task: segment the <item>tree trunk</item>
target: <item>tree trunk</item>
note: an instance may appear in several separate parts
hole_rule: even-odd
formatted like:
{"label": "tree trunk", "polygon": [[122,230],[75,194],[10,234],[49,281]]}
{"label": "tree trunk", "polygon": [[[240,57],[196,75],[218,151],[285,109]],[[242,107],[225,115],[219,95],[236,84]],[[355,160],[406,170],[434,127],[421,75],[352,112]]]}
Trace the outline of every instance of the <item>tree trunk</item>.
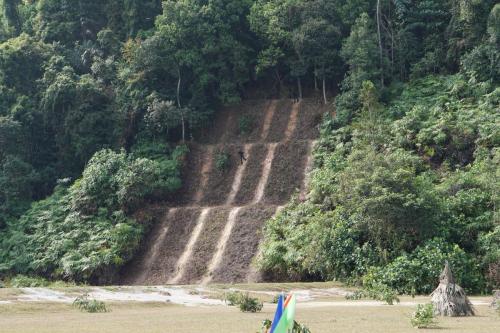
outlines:
{"label": "tree trunk", "polygon": [[179,67],[178,70],[178,77],[177,90],[176,94],[177,100],[178,108],[181,108],[180,96],[181,80],[181,75]]}
{"label": "tree trunk", "polygon": [[181,80],[181,75],[180,68],[178,68],[178,79],[176,95],[177,99],[177,103],[180,113],[181,117],[182,135],[182,141],[184,144],[185,140],[185,117],[184,112],[182,109],[180,98]]}
{"label": "tree trunk", "polygon": [[301,81],[300,77],[297,78],[298,90],[298,95],[300,101],[302,98],[302,88]]}
{"label": "tree trunk", "polygon": [[327,103],[326,88],[326,84],[325,80],[326,82],[325,76],[323,76],[322,84],[323,96],[325,106]]}
{"label": "tree trunk", "polygon": [[383,52],[381,36],[381,17],[380,19],[381,13],[380,4],[380,0],[377,0],[376,12],[377,28],[377,32],[379,48],[380,66],[380,74],[381,84],[384,85],[383,66]]}
{"label": "tree trunk", "polygon": [[318,89],[317,78],[317,70],[315,65],[314,72],[314,85],[315,91],[316,91],[320,90]]}
{"label": "tree trunk", "polygon": [[181,117],[182,133],[182,141],[184,144],[185,140],[185,122],[184,111],[181,111]]}

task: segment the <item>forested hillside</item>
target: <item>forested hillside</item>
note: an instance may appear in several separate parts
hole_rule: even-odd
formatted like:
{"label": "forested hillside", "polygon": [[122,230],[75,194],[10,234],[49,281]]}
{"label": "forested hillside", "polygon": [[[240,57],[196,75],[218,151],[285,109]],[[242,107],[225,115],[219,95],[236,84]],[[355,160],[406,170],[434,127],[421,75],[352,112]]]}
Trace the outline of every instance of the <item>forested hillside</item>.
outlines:
{"label": "forested hillside", "polygon": [[105,281],[134,257],[153,220],[143,208],[150,204],[168,205],[185,190],[190,158],[187,142],[211,143],[206,131],[216,125],[217,113],[232,105],[242,133],[250,132],[256,120],[238,113],[239,102],[258,99],[313,97],[326,108],[314,161],[309,195],[297,197],[265,226],[259,266],[269,279],[334,279],[398,289],[402,293],[429,292],[444,258],[451,260],[462,286],[479,293],[500,285],[500,252],[499,199],[500,5],[493,0],[19,0],[0,0],[0,278],[17,274],[38,275],[46,278],[96,282]]}

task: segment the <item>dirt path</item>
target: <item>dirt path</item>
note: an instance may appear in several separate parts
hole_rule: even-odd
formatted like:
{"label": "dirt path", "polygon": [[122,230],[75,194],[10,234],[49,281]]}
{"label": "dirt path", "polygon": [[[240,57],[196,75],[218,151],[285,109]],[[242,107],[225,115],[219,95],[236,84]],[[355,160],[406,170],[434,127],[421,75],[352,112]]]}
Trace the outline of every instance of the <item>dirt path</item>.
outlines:
{"label": "dirt path", "polygon": [[176,284],[181,279],[184,274],[185,267],[188,261],[192,256],[193,250],[202,230],[207,219],[207,217],[210,211],[210,208],[204,208],[198,218],[197,223],[194,229],[191,234],[190,238],[183,253],[179,259],[176,265],[176,274],[169,280],[168,284]]}
{"label": "dirt path", "polygon": [[[231,192],[230,192],[226,202],[226,205],[231,205],[234,201],[237,194],[240,188],[243,176],[245,171],[248,164],[249,163],[245,162],[239,164],[231,188]],[[252,145],[253,144],[246,144],[247,145],[244,145],[243,153],[244,151],[244,155],[248,160],[250,157],[250,152]]]}
{"label": "dirt path", "polygon": [[213,156],[214,146],[208,146],[205,154],[200,177],[200,183],[196,193],[195,192],[194,202],[198,203],[202,200],[203,196],[203,191],[206,187],[208,183],[210,171],[211,171],[213,162]]}
{"label": "dirt path", "polygon": [[215,253],[208,267],[207,275],[202,279],[202,284],[208,284],[212,279],[213,273],[219,265],[222,259],[225,249],[233,228],[236,221],[237,216],[241,208],[242,207],[237,207],[232,209],[228,217],[227,222],[220,239]]}
{"label": "dirt path", "polygon": [[287,127],[285,132],[285,136],[284,141],[289,141],[292,137],[297,126],[298,114],[299,114],[300,106],[300,102],[298,103],[294,103],[292,109]]}
{"label": "dirt path", "polygon": [[261,136],[261,140],[264,141],[267,139],[271,125],[274,114],[276,110],[278,104],[278,100],[272,100],[269,105],[267,109],[266,114],[263,125],[262,130]]}
{"label": "dirt path", "polygon": [[141,268],[136,270],[139,274],[134,280],[134,284],[143,284],[147,278],[150,272],[151,267],[158,256],[159,251],[162,244],[169,230],[169,222],[172,216],[176,212],[176,208],[171,208],[166,215],[162,222],[158,232],[156,232],[156,237],[152,240],[153,244],[144,256],[144,260],[141,265]]}
{"label": "dirt path", "polygon": [[259,181],[254,198],[253,202],[254,204],[258,203],[262,200],[271,170],[273,160],[274,160],[275,151],[278,143],[273,143],[269,144],[268,151],[267,155],[263,163],[263,170],[261,178]]}

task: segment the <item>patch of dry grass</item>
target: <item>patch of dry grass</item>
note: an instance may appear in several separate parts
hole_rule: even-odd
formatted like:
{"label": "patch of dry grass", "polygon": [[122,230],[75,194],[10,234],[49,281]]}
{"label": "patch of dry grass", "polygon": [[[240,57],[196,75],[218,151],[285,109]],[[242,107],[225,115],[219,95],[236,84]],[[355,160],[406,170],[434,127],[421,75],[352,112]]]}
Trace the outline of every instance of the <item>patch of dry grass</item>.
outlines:
{"label": "patch of dry grass", "polygon": [[[60,333],[64,332],[107,333],[123,332],[128,333],[160,333],[168,332],[189,333],[193,332],[216,333],[228,332],[255,333],[259,328],[261,320],[273,317],[274,305],[266,305],[261,313],[252,314],[242,313],[234,307],[211,306],[207,307],[187,307],[172,305],[165,303],[108,303],[111,313],[91,314],[79,312],[68,304],[16,303],[16,304],[0,306],[0,332],[5,333]],[[297,319],[307,325],[314,333],[325,332],[348,333],[360,332],[381,333],[396,333],[416,332],[411,326],[409,319],[414,308],[398,306],[363,307],[303,307],[299,304],[297,310]],[[477,307],[479,316],[463,318],[439,318],[438,327],[449,332],[493,332],[500,326],[500,317],[492,310],[485,306]],[[418,332],[436,332],[429,330],[418,330]]]}

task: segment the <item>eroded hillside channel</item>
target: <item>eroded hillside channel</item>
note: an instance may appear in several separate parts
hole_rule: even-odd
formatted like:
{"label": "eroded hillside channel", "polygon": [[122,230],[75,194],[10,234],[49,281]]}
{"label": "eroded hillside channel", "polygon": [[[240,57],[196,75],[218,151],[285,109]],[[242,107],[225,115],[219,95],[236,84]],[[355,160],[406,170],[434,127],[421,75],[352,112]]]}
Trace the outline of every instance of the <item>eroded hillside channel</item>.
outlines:
{"label": "eroded hillside channel", "polygon": [[[314,100],[304,100],[295,104],[288,100],[250,100],[235,107],[223,109],[215,119],[211,130],[197,142],[190,144],[190,152],[187,157],[182,189],[172,199],[156,208],[158,220],[142,246],[142,250],[122,272],[121,283],[136,285],[219,283],[253,282],[260,277],[250,265],[258,250],[264,223],[276,213],[296,193],[303,199],[308,180],[307,175],[311,168],[313,146],[318,134],[317,125],[325,108]],[[241,161],[240,152],[246,160]]]}

